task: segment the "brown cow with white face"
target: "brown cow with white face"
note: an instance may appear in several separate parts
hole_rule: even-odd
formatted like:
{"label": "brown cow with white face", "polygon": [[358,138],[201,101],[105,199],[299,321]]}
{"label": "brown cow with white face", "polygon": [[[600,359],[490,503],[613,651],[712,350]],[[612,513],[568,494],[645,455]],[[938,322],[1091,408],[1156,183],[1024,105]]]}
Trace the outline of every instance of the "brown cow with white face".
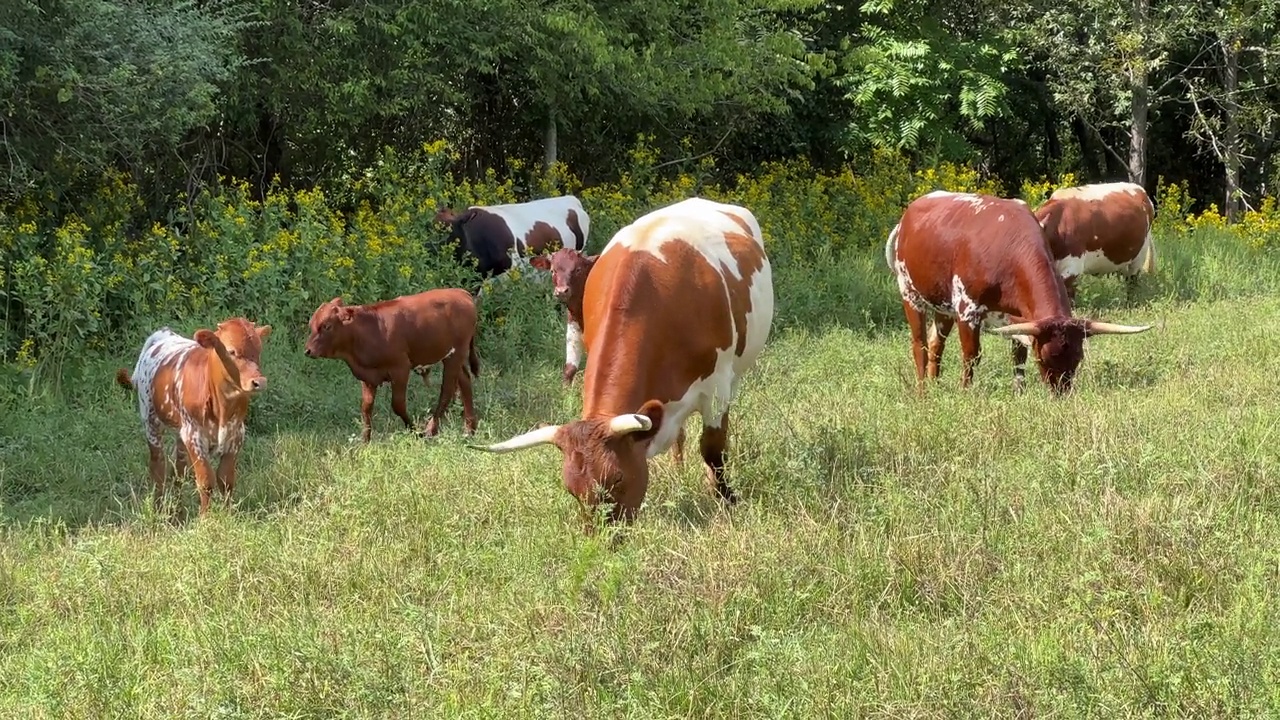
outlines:
{"label": "brown cow with white face", "polygon": [[697,410],[704,424],[700,447],[709,483],[727,503],[736,499],[723,474],[729,409],[744,374],[754,365],[770,334],[773,314],[772,276],[758,221],[748,209],[694,197],[650,212],[619,231],[600,254],[586,281],[583,304],[584,338],[591,361],[585,371],[582,418],[563,425],[546,426],[483,449],[503,453],[550,442],[563,451],[563,483],[589,513],[601,499],[615,503],[610,520],[632,519],[643,503],[649,480],[648,459],[666,450],[680,434],[689,415]]}
{"label": "brown cow with white face", "polygon": [[236,482],[236,463],[243,441],[250,397],[264,389],[267,381],[258,368],[263,340],[271,334],[271,325],[258,326],[243,318],[233,318],[220,323],[215,331],[200,329],[191,340],[165,327],[153,332],[144,342],[132,374],[122,367],[116,372],[116,382],[122,387],[136,391],[149,453],[149,472],[154,485],[156,506],[163,502],[167,469],[163,451],[165,428],[177,429],[180,439],[175,446],[175,468],[180,478],[189,463],[194,467],[202,517],[208,511],[215,478],[211,462],[217,458],[216,482],[228,506]]}
{"label": "brown cow with white face", "polygon": [[316,309],[309,323],[310,335],[303,351],[308,358],[337,358],[345,361],[351,372],[362,384],[362,441],[368,443],[371,437],[372,411],[378,387],[388,381],[391,385],[393,410],[409,429],[414,426],[407,410],[407,385],[411,373],[416,372],[427,382],[431,365],[443,363],[443,371],[439,396],[424,434],[429,437],[437,434],[439,422],[456,394],[462,397],[465,434],[473,434],[477,423],[473,403],[473,376],[479,375],[479,361],[475,346],[478,315],[474,299],[465,289],[441,288],[364,305],[347,305],[337,296]]}
{"label": "brown cow with white face", "polygon": [[[886,261],[896,275],[904,309],[912,335],[912,352],[920,390],[926,377],[937,378],[944,342],[953,325],[959,321],[962,362],[961,385],[968,387],[980,353],[979,333],[983,329],[1014,339],[1015,387],[1020,389],[1028,345],[1034,353],[1043,379],[1057,396],[1069,391],[1082,356],[1084,339],[1090,335],[1143,332],[1150,326],[1125,326],[1073,317],[1064,282],[1057,274],[1037,220],[1023,201],[977,194],[934,191],[911,202],[886,242]],[[926,315],[934,316],[926,346]]]}
{"label": "brown cow with white face", "polygon": [[1152,240],[1152,227],[1155,213],[1153,204],[1142,186],[1128,182],[1113,182],[1057,189],[1034,213],[1043,230],[1059,274],[1065,281],[1069,297],[1074,299],[1076,282],[1081,275],[1119,274],[1126,278],[1126,295],[1132,300],[1139,272],[1152,273],[1155,268],[1155,251]]}

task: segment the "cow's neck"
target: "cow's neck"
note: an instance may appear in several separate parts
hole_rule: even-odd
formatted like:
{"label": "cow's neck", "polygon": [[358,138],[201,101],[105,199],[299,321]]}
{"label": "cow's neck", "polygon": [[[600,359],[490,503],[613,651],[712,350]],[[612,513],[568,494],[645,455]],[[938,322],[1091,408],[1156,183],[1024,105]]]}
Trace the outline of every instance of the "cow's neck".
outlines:
{"label": "cow's neck", "polygon": [[229,418],[243,413],[246,403],[241,390],[229,377],[214,349],[207,349],[205,358],[206,366],[206,391],[212,418],[218,425],[224,424]]}

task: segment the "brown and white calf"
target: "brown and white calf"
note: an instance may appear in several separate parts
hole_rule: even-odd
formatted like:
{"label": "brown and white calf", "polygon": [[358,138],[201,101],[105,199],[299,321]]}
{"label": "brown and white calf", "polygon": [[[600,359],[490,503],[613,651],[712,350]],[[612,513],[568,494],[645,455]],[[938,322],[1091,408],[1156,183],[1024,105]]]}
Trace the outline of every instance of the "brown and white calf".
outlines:
{"label": "brown and white calf", "polygon": [[582,329],[583,299],[587,278],[599,255],[587,255],[573,248],[562,248],[549,255],[541,255],[531,258],[530,263],[534,268],[551,273],[554,297],[567,308],[566,331],[566,361],[563,373],[563,382],[566,387],[571,384],[580,367],[584,350]]}
{"label": "brown and white calf", "polygon": [[610,520],[632,519],[643,504],[649,480],[648,459],[666,450],[682,431],[687,417],[696,410],[704,425],[700,446],[708,481],[725,502],[737,499],[726,481],[724,466],[729,409],[745,373],[754,365],[770,334],[774,303],[771,271],[758,222],[748,209],[693,197],[650,212],[620,230],[604,248],[586,280],[583,301],[583,336],[591,360],[584,374],[583,407],[580,420],[540,428],[483,449],[493,452],[508,452],[550,442],[563,451],[563,483],[589,514],[601,500],[614,503]]}
{"label": "brown and white calf", "polygon": [[117,384],[136,391],[149,453],[149,472],[155,488],[155,502],[158,508],[164,497],[167,470],[162,443],[166,428],[176,429],[180,438],[175,447],[175,469],[180,479],[189,463],[194,469],[202,517],[208,510],[215,477],[211,462],[217,458],[216,483],[228,506],[235,486],[237,457],[243,442],[250,398],[267,385],[259,366],[263,340],[271,333],[271,325],[258,326],[239,316],[220,323],[215,331],[200,328],[191,340],[165,327],[153,332],[144,343],[131,375],[125,367],[116,371]]}
{"label": "brown and white calf", "polygon": [[1113,182],[1057,189],[1034,213],[1042,228],[1060,276],[1064,279],[1069,297],[1074,299],[1076,282],[1081,275],[1119,274],[1126,278],[1126,295],[1132,300],[1139,272],[1152,273],[1155,268],[1155,251],[1152,239],[1152,228],[1155,212],[1152,202],[1141,185],[1128,182]]}
{"label": "brown and white calf", "polygon": [[[1073,317],[1064,282],[1057,274],[1037,220],[1024,201],[976,194],[934,191],[911,202],[886,242],[886,261],[895,275],[911,334],[918,389],[923,389],[924,377],[936,378],[946,337],[958,320],[962,359],[961,385],[969,386],[980,355],[979,333],[984,329],[1014,339],[1015,388],[1021,389],[1028,345],[1036,357],[1042,378],[1056,395],[1068,392],[1083,354],[1084,339],[1091,335],[1143,332],[1150,326],[1126,326]],[[931,314],[933,322],[926,341],[926,318]]]}
{"label": "brown and white calf", "polygon": [[517,203],[469,207],[458,214],[447,207],[439,209],[435,217],[436,221],[450,226],[450,233],[444,242],[456,241],[455,258],[461,263],[469,252],[476,260],[478,270],[482,277],[493,277],[504,273],[527,255],[537,255],[556,247],[583,249],[589,236],[590,219],[580,201],[574,196],[566,195]]}
{"label": "brown and white calf", "polygon": [[473,376],[479,376],[479,360],[475,348],[477,313],[475,301],[467,291],[455,288],[441,288],[365,305],[344,305],[341,297],[336,297],[318,307],[309,322],[310,334],[303,353],[310,358],[338,358],[344,360],[352,373],[362,384],[362,440],[367,443],[371,437],[372,411],[378,387],[390,381],[392,392],[392,408],[408,429],[414,426],[407,410],[407,386],[411,372],[418,372],[427,383],[431,365],[444,363],[439,397],[426,427],[426,436],[435,436],[440,421],[455,396],[462,396],[465,434],[473,434],[477,423],[473,403]]}

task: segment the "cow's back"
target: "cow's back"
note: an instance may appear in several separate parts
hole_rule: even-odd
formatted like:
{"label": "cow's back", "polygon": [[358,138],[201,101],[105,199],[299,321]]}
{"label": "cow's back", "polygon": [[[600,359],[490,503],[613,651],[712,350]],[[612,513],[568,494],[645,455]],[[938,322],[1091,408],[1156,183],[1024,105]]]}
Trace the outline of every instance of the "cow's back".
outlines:
{"label": "cow's back", "polygon": [[589,234],[590,219],[578,198],[572,195],[563,195],[518,203],[501,204],[475,207],[491,214],[503,222],[514,240],[522,243],[544,238],[551,231],[558,235],[563,246],[580,250],[584,248]]}
{"label": "cow's back", "polygon": [[[771,271],[756,218],[746,209],[695,198],[650,212],[618,232],[602,252],[586,282],[583,307],[584,337],[590,362],[584,382],[584,416],[634,411],[649,398],[672,404],[686,399],[676,415],[695,409],[700,396],[716,394],[727,402],[731,383],[754,363],[769,337],[774,309]],[[666,447],[665,431],[653,442],[653,454]]]}
{"label": "cow's back", "polygon": [[1038,222],[1026,204],[1017,200],[985,195],[936,191],[920,197],[909,204],[890,239],[891,247],[886,247],[886,260],[891,260],[903,297],[920,310],[935,309],[952,312],[958,295],[977,298],[1000,286],[1010,275],[1012,268],[1029,259],[1036,264],[1050,266],[1052,261]]}
{"label": "cow's back", "polygon": [[465,354],[477,323],[477,311],[474,299],[467,291],[457,288],[438,288],[380,303],[374,306],[382,321],[380,327],[383,334],[365,340],[383,344],[389,352],[407,355],[414,365],[432,364],[442,359],[451,351]]}
{"label": "cow's back", "polygon": [[1035,213],[1061,274],[1070,277],[1082,274],[1111,272],[1128,267],[1140,254],[1149,237],[1154,210],[1148,195],[1140,185],[1127,182],[1116,182],[1058,189]]}

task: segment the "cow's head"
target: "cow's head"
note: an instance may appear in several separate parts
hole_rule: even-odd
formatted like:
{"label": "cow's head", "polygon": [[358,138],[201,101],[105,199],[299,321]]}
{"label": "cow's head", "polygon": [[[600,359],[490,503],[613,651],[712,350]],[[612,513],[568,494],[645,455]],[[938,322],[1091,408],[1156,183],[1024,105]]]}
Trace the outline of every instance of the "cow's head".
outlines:
{"label": "cow's head", "polygon": [[1055,317],[1032,321],[1015,322],[992,331],[1005,337],[1024,336],[1029,338],[1031,351],[1037,362],[1042,379],[1055,395],[1061,396],[1071,390],[1075,374],[1084,354],[1084,339],[1091,336],[1106,334],[1134,334],[1149,330],[1151,326],[1129,326],[1072,317]]}
{"label": "cow's head", "polygon": [[648,483],[647,447],[662,424],[663,405],[656,400],[649,400],[635,413],[628,413],[609,418],[587,418],[560,425],[546,425],[491,446],[472,446],[478,449],[496,453],[510,452],[544,444],[554,444],[563,453],[563,481],[566,488],[589,509],[602,500],[618,503],[612,517],[631,517],[638,508],[638,501]]}
{"label": "cow's head", "polygon": [[447,206],[442,206],[438,208],[434,218],[436,222],[446,225],[452,225],[458,217],[452,209]]}
{"label": "cow's head", "polygon": [[352,324],[358,314],[358,307],[344,305],[340,295],[321,305],[313,314],[309,322],[310,335],[305,345],[304,354],[311,358],[329,358],[340,357],[350,350],[353,331]]}
{"label": "cow's head", "polygon": [[196,332],[194,338],[199,345],[214,352],[217,362],[211,362],[210,368],[224,380],[224,384],[233,387],[239,392],[253,394],[265,388],[267,381],[259,366],[263,343],[273,330],[270,325],[256,326],[253,322],[241,317],[236,317],[218,323],[216,331],[202,329]]}
{"label": "cow's head", "polygon": [[541,270],[551,272],[553,281],[553,293],[556,299],[567,305],[581,301],[587,277],[600,255],[588,255],[571,248],[561,248],[549,255],[539,255],[531,258],[530,262],[532,266]]}

